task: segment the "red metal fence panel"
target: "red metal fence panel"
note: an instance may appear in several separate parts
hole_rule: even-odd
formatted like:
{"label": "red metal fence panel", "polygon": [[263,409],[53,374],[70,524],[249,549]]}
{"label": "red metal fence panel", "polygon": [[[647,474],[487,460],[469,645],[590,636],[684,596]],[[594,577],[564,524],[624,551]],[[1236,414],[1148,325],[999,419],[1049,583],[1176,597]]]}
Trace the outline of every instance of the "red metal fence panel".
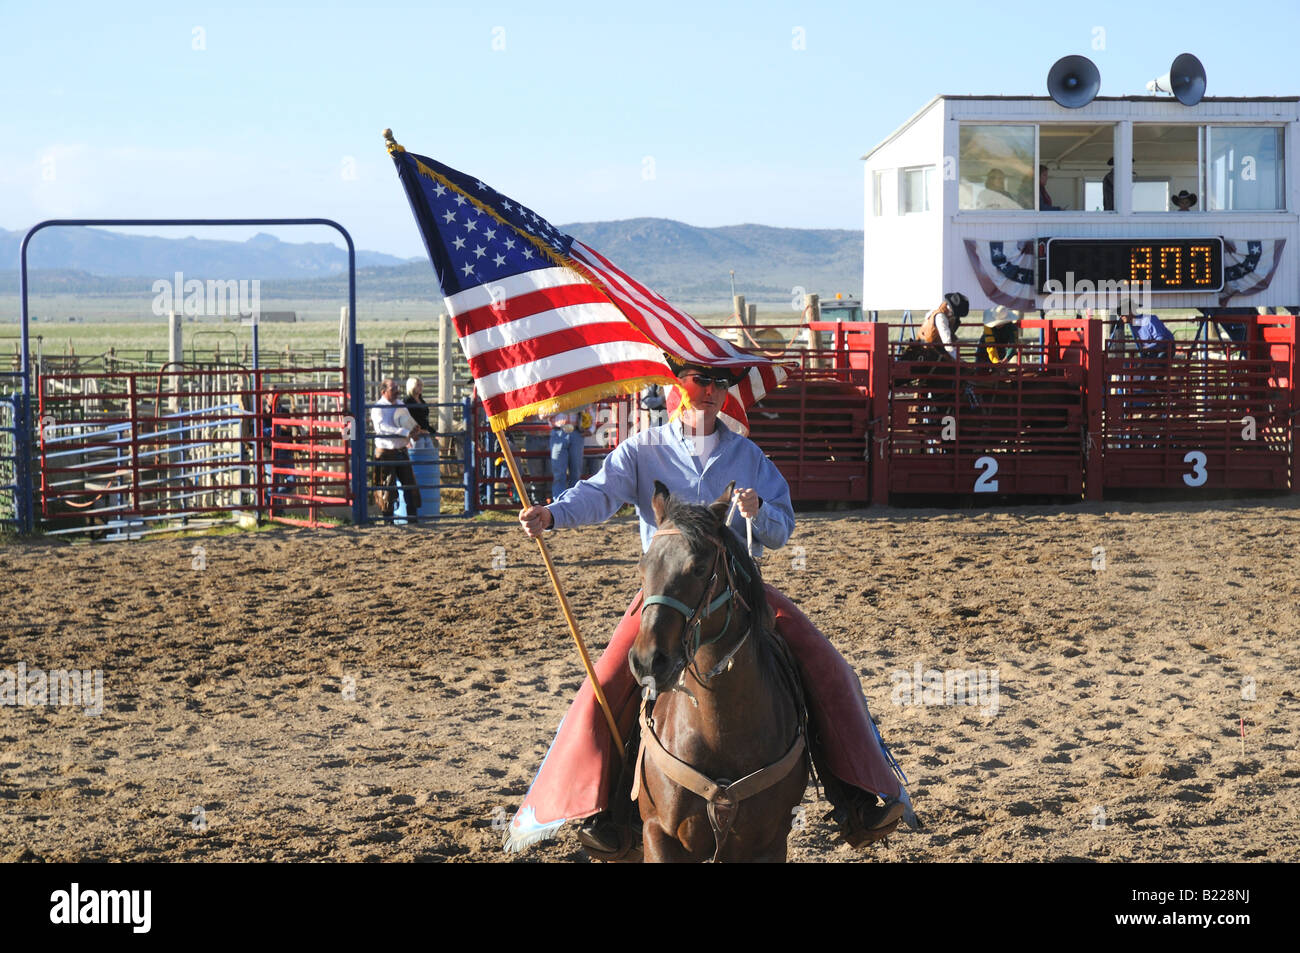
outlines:
{"label": "red metal fence panel", "polygon": [[888,491],[893,494],[1081,495],[1083,491],[1087,418],[1085,392],[1087,365],[1085,322],[1053,322],[1042,344],[1016,344],[1011,361],[996,365],[975,363],[977,344],[959,344],[960,363],[949,360],[918,360],[920,350],[902,342],[894,343],[889,376],[889,414]]}
{"label": "red metal fence panel", "polygon": [[1104,484],[1109,489],[1286,490],[1291,487],[1291,443],[1294,409],[1295,324],[1292,315],[1245,317],[1246,340],[1178,341],[1166,350],[1144,353],[1132,342],[1112,343],[1105,359]]}
{"label": "red metal fence panel", "polygon": [[[309,507],[308,522],[315,526],[319,507],[349,505],[345,372],[341,368],[249,369],[234,365],[194,367],[176,364],[160,371],[103,373],[49,373],[37,378],[40,461],[39,512],[43,528],[50,533],[106,530],[131,537],[180,522],[213,520],[245,511],[283,517],[289,508]],[[271,395],[279,396],[280,409],[272,411]]]}

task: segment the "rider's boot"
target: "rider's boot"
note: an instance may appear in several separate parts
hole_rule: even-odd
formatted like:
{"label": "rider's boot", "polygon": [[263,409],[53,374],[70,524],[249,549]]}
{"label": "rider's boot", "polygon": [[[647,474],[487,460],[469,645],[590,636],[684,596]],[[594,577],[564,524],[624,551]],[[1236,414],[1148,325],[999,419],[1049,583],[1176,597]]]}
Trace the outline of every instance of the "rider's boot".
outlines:
{"label": "rider's boot", "polygon": [[838,825],[840,837],[853,848],[862,848],[886,837],[896,829],[905,812],[905,808],[900,798],[891,794],[878,795],[842,781],[827,769],[820,740],[815,734],[812,739],[811,751],[825,795],[834,808],[827,816]]}
{"label": "rider's boot", "polygon": [[642,858],[639,808],[630,796],[634,772],[633,758],[639,750],[639,728],[630,734],[609,808],[587,818],[579,823],[577,832],[580,841],[592,859],[607,862],[640,862]]}

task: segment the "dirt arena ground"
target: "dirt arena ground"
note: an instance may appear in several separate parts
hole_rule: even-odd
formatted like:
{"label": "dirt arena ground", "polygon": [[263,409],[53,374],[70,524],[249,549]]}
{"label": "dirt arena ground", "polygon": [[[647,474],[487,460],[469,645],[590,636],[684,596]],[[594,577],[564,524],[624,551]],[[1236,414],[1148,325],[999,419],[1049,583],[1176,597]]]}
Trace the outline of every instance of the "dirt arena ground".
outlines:
{"label": "dirt arena ground", "polygon": [[[103,669],[103,714],[55,706],[0,707],[0,860],[584,861],[573,833],[513,859],[501,853],[499,826],[520,801],[582,673],[532,544],[511,524],[453,522],[434,528],[267,532],[88,546],[12,540],[0,544],[0,669]],[[885,737],[908,773],[923,831],[901,833],[862,855],[838,844],[810,788],[805,825],[790,840],[797,861],[1300,860],[1300,702],[1297,693],[1300,506],[1283,499],[1193,504],[1114,504],[996,511],[888,510],[803,515],[789,547],[768,557],[764,575],[802,606],[856,666]],[[624,521],[553,535],[550,541],[592,650],[601,648],[635,588],[635,523]],[[928,704],[903,680],[920,670],[982,670],[999,678],[996,705]]]}

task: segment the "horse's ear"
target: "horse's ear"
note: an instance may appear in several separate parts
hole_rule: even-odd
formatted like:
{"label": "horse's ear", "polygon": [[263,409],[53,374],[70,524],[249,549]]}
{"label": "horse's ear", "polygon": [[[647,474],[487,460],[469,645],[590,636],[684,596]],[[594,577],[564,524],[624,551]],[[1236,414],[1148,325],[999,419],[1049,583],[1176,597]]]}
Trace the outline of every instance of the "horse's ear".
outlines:
{"label": "horse's ear", "polygon": [[725,520],[732,501],[732,497],[736,484],[734,480],[729,483],[727,487],[716,501],[708,506],[711,511],[721,522]]}
{"label": "horse's ear", "polygon": [[656,480],[654,484],[654,493],[652,499],[652,506],[656,520],[656,524],[662,526],[664,522],[665,513],[667,508],[667,503],[670,497],[670,493],[667,487],[660,481]]}

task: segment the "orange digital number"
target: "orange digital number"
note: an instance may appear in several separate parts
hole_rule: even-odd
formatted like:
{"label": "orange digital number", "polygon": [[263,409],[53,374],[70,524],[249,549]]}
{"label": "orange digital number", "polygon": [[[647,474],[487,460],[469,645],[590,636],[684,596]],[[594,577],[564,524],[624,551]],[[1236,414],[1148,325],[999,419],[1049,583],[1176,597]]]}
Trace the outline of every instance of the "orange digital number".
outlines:
{"label": "orange digital number", "polygon": [[[1182,249],[1178,246],[1162,246],[1160,250],[1160,280],[1166,286],[1179,286],[1182,282]],[[1172,259],[1173,265],[1173,274],[1171,278],[1169,271],[1169,263]]]}
{"label": "orange digital number", "polygon": [[[1211,268],[1212,253],[1211,246],[1204,246],[1194,245],[1189,248],[1189,264],[1191,280],[1196,285],[1207,285],[1212,283]],[[1198,268],[1198,257],[1200,267]]]}
{"label": "orange digital number", "polygon": [[1151,281],[1153,277],[1153,255],[1151,246],[1136,246],[1130,249],[1130,269],[1129,282]]}

